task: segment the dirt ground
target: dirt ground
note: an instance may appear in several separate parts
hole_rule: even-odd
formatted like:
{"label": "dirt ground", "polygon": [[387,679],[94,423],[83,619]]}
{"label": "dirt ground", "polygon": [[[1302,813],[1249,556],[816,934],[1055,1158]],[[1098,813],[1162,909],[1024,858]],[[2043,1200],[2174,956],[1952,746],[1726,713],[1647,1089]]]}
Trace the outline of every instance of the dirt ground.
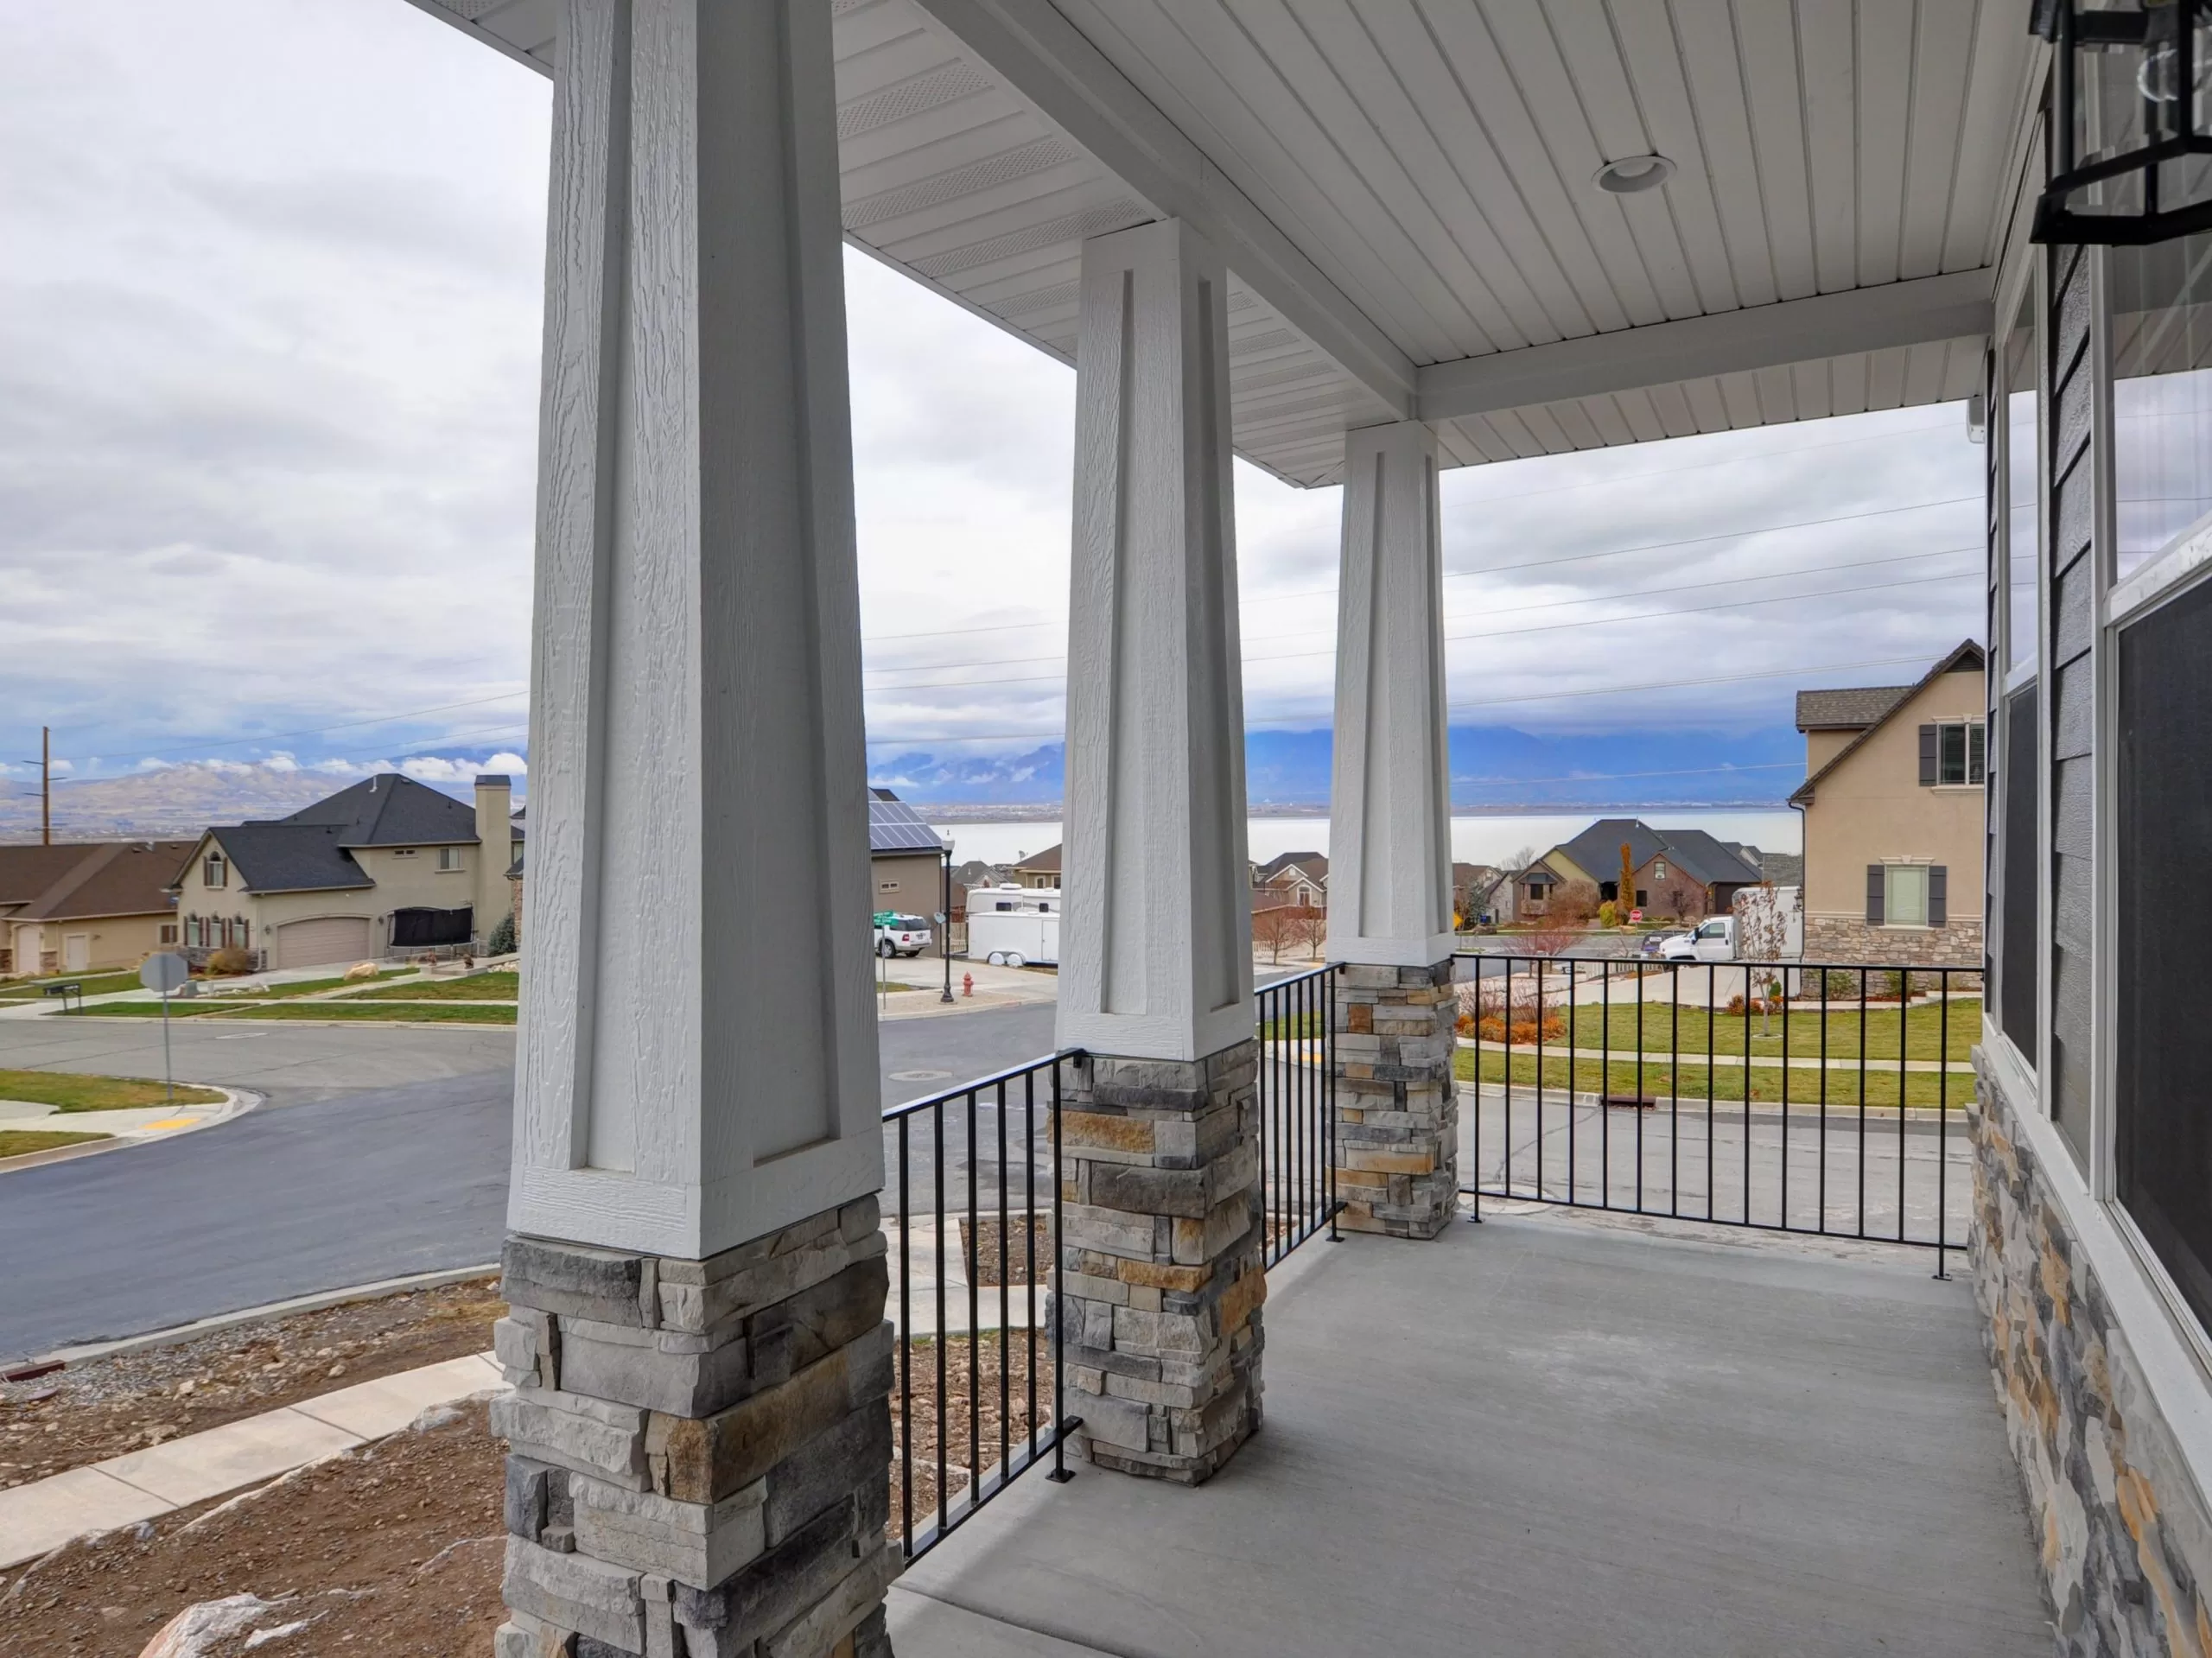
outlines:
{"label": "dirt ground", "polygon": [[200,1431],[365,1381],[490,1349],[492,1323],[505,1312],[495,1277],[238,1325],[177,1344],[94,1359],[18,1382],[0,1383],[0,1490]]}
{"label": "dirt ground", "polygon": [[[1000,1461],[1001,1376],[1004,1368],[1007,1397],[1007,1437],[1017,1452],[1033,1428],[1028,1406],[1029,1362],[1027,1331],[1014,1331],[1007,1365],[1002,1366],[1000,1333],[987,1331],[971,1348],[967,1336],[955,1336],[944,1344],[945,1386],[950,1430],[945,1445],[947,1498],[956,1498],[969,1484],[971,1396],[980,1407],[982,1458],[986,1471]],[[913,1526],[918,1533],[935,1519],[938,1497],[937,1348],[935,1342],[922,1338],[912,1343],[906,1354],[912,1390]],[[900,1390],[895,1382],[891,1399],[893,1452],[888,1533],[895,1544],[904,1538],[902,1465],[899,1460],[903,1437]],[[1037,1332],[1036,1422],[1040,1426],[1052,1419],[1052,1366],[1046,1333]],[[980,1371],[980,1389],[972,1384]]]}
{"label": "dirt ground", "polygon": [[[71,1544],[9,1578],[0,1591],[0,1653],[20,1658],[137,1658],[155,1635],[187,1608],[226,1633],[191,1649],[206,1658],[239,1658],[250,1649],[289,1658],[481,1658],[503,1615],[500,1607],[502,1443],[489,1434],[483,1405],[433,1413],[420,1427],[312,1466],[247,1494]],[[251,1600],[209,1611],[205,1604],[243,1596]]]}

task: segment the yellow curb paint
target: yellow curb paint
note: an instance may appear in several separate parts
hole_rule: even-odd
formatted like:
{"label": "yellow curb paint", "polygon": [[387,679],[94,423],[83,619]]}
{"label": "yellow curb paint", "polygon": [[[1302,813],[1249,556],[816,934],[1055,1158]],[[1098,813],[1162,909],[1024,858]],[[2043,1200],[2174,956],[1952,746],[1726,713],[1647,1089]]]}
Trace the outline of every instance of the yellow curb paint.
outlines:
{"label": "yellow curb paint", "polygon": [[145,1131],[168,1130],[195,1126],[201,1121],[198,1117],[182,1116],[157,1121],[144,1125]]}

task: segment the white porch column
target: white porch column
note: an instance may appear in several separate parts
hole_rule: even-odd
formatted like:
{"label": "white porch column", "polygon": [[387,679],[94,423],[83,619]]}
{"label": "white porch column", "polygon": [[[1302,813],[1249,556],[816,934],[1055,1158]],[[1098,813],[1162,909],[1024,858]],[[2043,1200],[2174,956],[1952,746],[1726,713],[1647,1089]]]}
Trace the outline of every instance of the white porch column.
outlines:
{"label": "white porch column", "polygon": [[890,1350],[876,1192],[883,1171],[868,926],[869,872],[830,7],[817,0],[565,0],[554,114],[541,440],[524,983],[499,1356],[513,1389],[493,1405],[495,1429],[510,1440],[504,1658],[581,1646],[631,1654],[882,1653]]}
{"label": "white porch column", "polygon": [[1421,1238],[1436,1236],[1457,1209],[1457,1118],[1447,728],[1441,612],[1441,564],[1435,437],[1425,423],[1404,422],[1347,432],[1333,752],[1328,947],[1331,961],[1344,964],[1337,988],[1337,1176],[1344,1227]]}
{"label": "white porch column", "polygon": [[1452,946],[1448,771],[1436,448],[1433,429],[1416,421],[1346,433],[1331,827],[1328,954],[1332,962],[1424,968],[1450,956]]}
{"label": "white porch column", "polygon": [[1091,1051],[1062,1122],[1066,1194],[1054,1297],[1080,1450],[1098,1465],[1192,1483],[1206,1479],[1231,1457],[1260,1420],[1260,1302],[1264,1299],[1239,646],[1230,448],[1225,274],[1214,251],[1181,223],[1167,220],[1087,242],[1083,258],[1071,594],[1059,1041]]}
{"label": "white porch column", "polygon": [[1193,1061],[1254,1035],[1242,708],[1227,369],[1226,275],[1212,249],[1179,221],[1162,221],[1086,242],[1083,258],[1068,688],[1062,956],[1058,1026],[1060,1043],[1123,1056]]}

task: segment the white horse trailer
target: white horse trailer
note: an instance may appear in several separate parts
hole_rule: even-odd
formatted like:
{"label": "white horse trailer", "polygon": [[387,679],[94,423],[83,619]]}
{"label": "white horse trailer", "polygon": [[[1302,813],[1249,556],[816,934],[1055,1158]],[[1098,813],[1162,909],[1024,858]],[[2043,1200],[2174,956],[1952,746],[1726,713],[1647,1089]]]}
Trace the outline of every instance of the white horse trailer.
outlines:
{"label": "white horse trailer", "polygon": [[967,907],[968,956],[997,965],[1058,965],[1061,898],[1058,889],[1026,888],[1010,886],[971,889]]}

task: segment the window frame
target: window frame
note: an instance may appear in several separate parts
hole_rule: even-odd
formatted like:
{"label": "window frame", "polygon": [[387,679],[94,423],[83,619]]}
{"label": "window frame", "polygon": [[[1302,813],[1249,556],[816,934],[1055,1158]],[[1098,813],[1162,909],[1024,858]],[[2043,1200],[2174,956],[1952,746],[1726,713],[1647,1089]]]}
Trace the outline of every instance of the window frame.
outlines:
{"label": "window frame", "polygon": [[201,878],[203,887],[211,890],[227,890],[227,877],[229,871],[229,860],[219,850],[207,854],[202,861]]}
{"label": "window frame", "polygon": [[436,873],[464,873],[464,867],[461,856],[461,848],[454,846],[440,846],[437,850]]}
{"label": "window frame", "polygon": [[[2012,788],[2009,763],[2005,791],[1985,791],[1985,815],[1997,867],[1986,871],[1984,1043],[2001,1043],[2032,1083],[2037,1109],[2049,1119],[2047,1055],[2050,938],[2049,877],[2050,735],[2040,685],[2050,560],[2051,486],[2050,451],[2050,257],[2041,245],[2019,241],[2020,264],[1998,286],[1991,356],[1989,441],[1996,453],[1991,475],[1998,497],[1992,517],[1991,625],[1986,670],[1995,692],[1986,717],[1985,755],[2010,755],[2014,694],[2031,684],[2037,684],[2034,835],[2028,854],[2033,861],[2037,908],[2034,1002],[2039,1011],[2033,1053],[2022,1052],[1992,1008],[2002,1006],[2004,897],[2009,864],[2019,852],[2005,832],[2004,797]],[[2024,662],[2012,667],[2012,427],[2005,361],[2013,331],[2024,308],[2035,330],[2036,570],[2034,606],[2035,649]],[[2040,176],[2042,149],[2038,137],[2031,175]]]}
{"label": "window frame", "polygon": [[[1979,719],[1966,717],[1930,721],[1937,732],[1936,780],[1931,786],[1940,789],[1985,788],[1986,778],[1986,716]],[[1961,778],[1955,781],[1945,778],[1943,746],[1946,733],[1959,731]],[[1983,734],[1980,746],[1981,773],[1975,776],[1975,745],[1973,734],[1978,730]]]}

